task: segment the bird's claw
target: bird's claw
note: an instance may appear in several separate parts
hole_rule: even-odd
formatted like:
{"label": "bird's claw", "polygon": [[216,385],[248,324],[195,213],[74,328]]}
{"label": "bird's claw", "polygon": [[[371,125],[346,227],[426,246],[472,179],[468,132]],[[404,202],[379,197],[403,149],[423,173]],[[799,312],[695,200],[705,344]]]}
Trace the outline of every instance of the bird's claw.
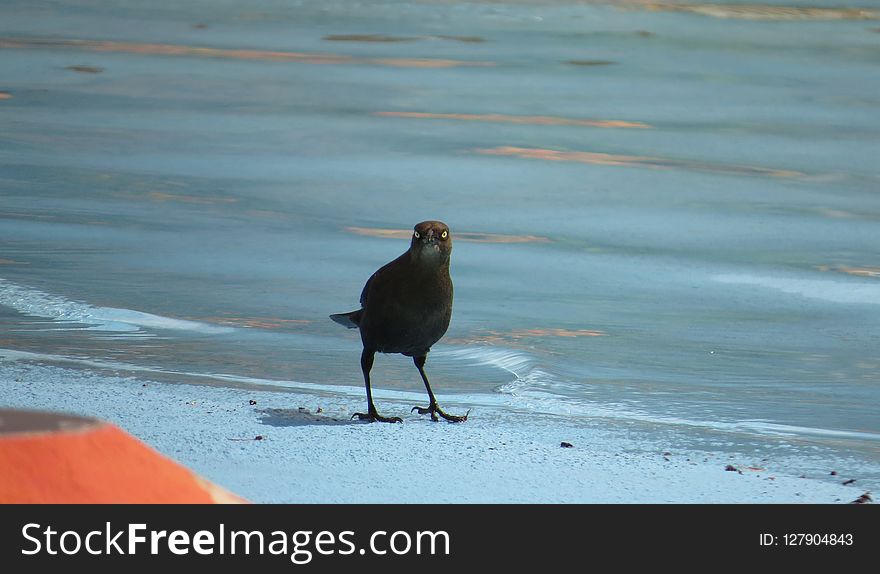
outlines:
{"label": "bird's claw", "polygon": [[401,423],[404,421],[399,417],[385,417],[380,415],[376,412],[369,412],[367,413],[354,413],[350,420],[352,420],[357,417],[360,420],[365,420],[369,422]]}
{"label": "bird's claw", "polygon": [[432,421],[436,422],[439,421],[436,410],[429,407],[428,408],[424,408],[416,406],[411,409],[411,412],[418,412],[418,414],[430,414]]}
{"label": "bird's claw", "polygon": [[440,408],[438,404],[435,403],[426,408],[416,406],[412,408],[411,412],[417,412],[420,414],[430,414],[432,421],[437,422],[439,421],[438,414],[446,420],[450,422],[464,422],[467,420],[470,409],[464,416],[451,415],[446,413]]}

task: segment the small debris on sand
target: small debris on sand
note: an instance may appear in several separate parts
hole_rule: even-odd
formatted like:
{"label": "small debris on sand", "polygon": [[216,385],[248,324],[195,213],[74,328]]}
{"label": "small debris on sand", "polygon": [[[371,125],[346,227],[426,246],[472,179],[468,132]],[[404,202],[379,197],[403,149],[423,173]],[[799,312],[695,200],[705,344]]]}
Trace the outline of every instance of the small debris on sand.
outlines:
{"label": "small debris on sand", "polygon": [[727,464],[724,471],[737,472],[742,475],[742,471],[733,465]]}
{"label": "small debris on sand", "polygon": [[838,474],[838,472],[833,470],[830,473],[831,476],[837,476]]}
{"label": "small debris on sand", "polygon": [[563,441],[563,442],[560,443],[560,447],[565,448],[573,448],[573,444],[568,442]]}
{"label": "small debris on sand", "polygon": [[856,482],[856,479],[848,479],[841,484],[845,485],[849,485],[852,484]]}
{"label": "small debris on sand", "polygon": [[252,399],[251,398],[248,402],[250,406],[251,405],[252,406],[257,404],[257,401]]}

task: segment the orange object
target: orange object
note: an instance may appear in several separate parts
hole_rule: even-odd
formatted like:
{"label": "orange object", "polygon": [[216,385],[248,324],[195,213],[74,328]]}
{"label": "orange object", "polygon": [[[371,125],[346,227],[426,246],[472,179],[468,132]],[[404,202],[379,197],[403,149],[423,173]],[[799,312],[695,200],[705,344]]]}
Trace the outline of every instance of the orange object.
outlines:
{"label": "orange object", "polygon": [[113,425],[96,419],[47,412],[0,409],[0,503],[241,503],[245,500],[207,481]]}

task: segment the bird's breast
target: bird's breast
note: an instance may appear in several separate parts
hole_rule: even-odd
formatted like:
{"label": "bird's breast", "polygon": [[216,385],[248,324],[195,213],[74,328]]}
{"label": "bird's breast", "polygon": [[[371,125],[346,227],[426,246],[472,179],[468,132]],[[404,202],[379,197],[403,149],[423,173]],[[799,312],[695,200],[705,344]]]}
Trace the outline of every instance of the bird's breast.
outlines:
{"label": "bird's breast", "polygon": [[382,296],[376,297],[371,293],[364,311],[361,330],[365,343],[383,352],[417,353],[426,351],[444,335],[451,320],[452,306],[452,285],[447,273],[419,273],[415,270],[395,281],[382,281],[377,288],[381,287]]}

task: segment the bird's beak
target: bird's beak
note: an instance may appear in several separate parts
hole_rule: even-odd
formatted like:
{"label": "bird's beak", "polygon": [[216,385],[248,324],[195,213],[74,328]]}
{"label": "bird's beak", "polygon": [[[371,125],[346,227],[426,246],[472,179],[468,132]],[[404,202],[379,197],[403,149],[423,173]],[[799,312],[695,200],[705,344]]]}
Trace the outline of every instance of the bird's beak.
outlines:
{"label": "bird's beak", "polygon": [[435,235],[433,230],[429,230],[422,238],[422,243],[427,244],[436,245],[440,239]]}

